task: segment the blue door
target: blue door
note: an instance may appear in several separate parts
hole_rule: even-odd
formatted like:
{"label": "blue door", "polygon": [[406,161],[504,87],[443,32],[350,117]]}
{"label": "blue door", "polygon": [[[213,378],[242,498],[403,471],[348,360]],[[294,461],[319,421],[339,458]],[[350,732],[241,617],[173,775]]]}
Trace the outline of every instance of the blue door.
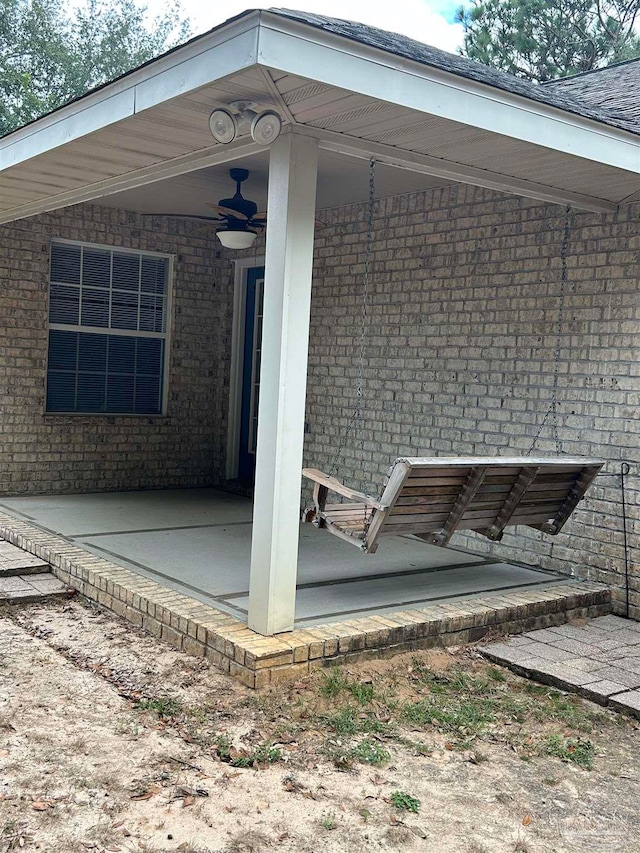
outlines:
{"label": "blue door", "polygon": [[238,478],[243,481],[253,483],[255,475],[255,467],[260,379],[261,348],[264,289],[264,266],[247,269],[247,276],[242,381],[241,421]]}

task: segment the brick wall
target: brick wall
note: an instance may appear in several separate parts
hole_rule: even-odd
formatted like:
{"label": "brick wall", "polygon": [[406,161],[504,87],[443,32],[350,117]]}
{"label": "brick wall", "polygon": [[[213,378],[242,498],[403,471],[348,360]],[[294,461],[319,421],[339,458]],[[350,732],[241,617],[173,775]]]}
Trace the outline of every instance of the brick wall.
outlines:
{"label": "brick wall", "polygon": [[[64,492],[208,485],[219,480],[223,473],[228,387],[228,364],[226,356],[230,344],[232,279],[229,260],[216,259],[217,248],[212,238],[196,240],[185,236],[192,229],[184,222],[87,205],[82,205],[0,227],[0,494]],[[171,341],[168,412],[166,418],[44,415],[47,338],[49,253],[50,238],[59,237],[137,249],[167,252],[176,256]]]}
{"label": "brick wall", "polygon": [[[185,223],[85,205],[0,227],[0,493],[33,493],[208,485],[222,479],[225,453],[233,274],[229,259],[217,259],[214,240],[193,240]],[[552,394],[564,209],[461,185],[377,202],[364,369],[364,477],[368,491],[379,489],[389,464],[398,455],[526,454],[544,418]],[[632,615],[640,616],[640,426],[640,369],[639,206],[611,215],[573,212],[567,261],[568,275],[561,339],[558,390],[558,435],[563,452],[606,458],[606,471],[563,533],[553,539],[525,529],[495,545],[472,534],[453,541],[475,549],[612,584],[619,613],[625,601],[619,462],[632,462],[627,493]],[[177,254],[168,417],[159,419],[44,415],[49,239],[56,236]],[[366,224],[366,207],[355,205],[322,213],[328,227],[317,236],[309,372],[306,463],[330,469],[355,403]],[[350,435],[339,462],[340,475],[357,485],[362,481],[360,442]],[[539,437],[538,452],[556,452],[550,420]]]}
{"label": "brick wall", "polygon": [[[560,287],[564,208],[469,187],[453,187],[377,201],[364,365],[364,455],[357,436],[350,436],[339,462],[340,476],[377,493],[391,461],[398,455],[483,455],[527,453],[543,419],[552,395]],[[640,617],[640,419],[640,368],[639,205],[612,215],[572,212],[567,262],[568,276],[560,344],[558,392],[558,435],[562,452],[605,458],[607,477],[601,477],[563,533],[553,539],[532,530],[506,535],[498,546],[472,534],[455,538],[458,544],[614,585],[618,611],[624,599],[624,559],[619,468],[622,460],[634,462],[627,484],[628,526],[632,579],[630,598],[634,613]],[[365,206],[353,206],[322,213],[328,227],[317,237],[310,353],[306,463],[329,470],[355,404],[366,225]],[[536,451],[547,455],[556,451],[551,418],[541,432]]]}

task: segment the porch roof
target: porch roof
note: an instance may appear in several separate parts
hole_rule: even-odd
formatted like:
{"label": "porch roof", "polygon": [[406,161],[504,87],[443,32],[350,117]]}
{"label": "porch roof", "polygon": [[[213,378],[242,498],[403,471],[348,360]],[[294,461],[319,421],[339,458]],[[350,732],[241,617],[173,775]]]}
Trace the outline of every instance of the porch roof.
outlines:
{"label": "porch roof", "polygon": [[169,178],[264,152],[247,135],[228,145],[212,144],[207,118],[214,108],[242,98],[278,110],[286,123],[318,139],[321,151],[400,166],[448,182],[459,181],[588,209],[612,210],[640,189],[640,138],[626,119],[598,105],[589,105],[550,87],[537,87],[480,65],[397,36],[350,23],[291,11],[248,11],[151,62],[12,133],[0,140],[0,223],[81,202],[102,198]]}

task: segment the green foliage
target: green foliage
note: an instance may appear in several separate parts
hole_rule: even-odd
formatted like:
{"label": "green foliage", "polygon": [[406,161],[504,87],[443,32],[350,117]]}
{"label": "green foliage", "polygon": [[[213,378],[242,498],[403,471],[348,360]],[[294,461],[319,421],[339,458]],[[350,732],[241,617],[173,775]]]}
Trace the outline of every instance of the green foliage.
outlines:
{"label": "green foliage", "polygon": [[346,705],[333,714],[320,716],[319,720],[331,727],[337,735],[352,735],[360,733],[374,733],[389,734],[392,728],[389,723],[379,720],[374,714],[362,712],[352,705]]}
{"label": "green foliage", "polygon": [[414,724],[423,726],[427,724],[433,724],[442,731],[458,736],[476,735],[484,731],[488,723],[494,722],[496,704],[495,700],[474,698],[466,698],[451,696],[445,704],[439,699],[428,698],[415,703],[408,703],[404,706],[403,713],[406,720]]}
{"label": "green foliage", "polygon": [[545,744],[545,750],[548,755],[557,757],[564,761],[573,763],[583,768],[588,770],[592,769],[595,752],[594,746],[590,741],[577,738],[568,737],[557,734],[550,734],[547,738]]}
{"label": "green foliage", "polygon": [[541,721],[554,721],[578,731],[591,732],[595,724],[602,724],[606,718],[602,712],[592,710],[589,706],[585,705],[578,696],[571,694],[564,694],[552,688],[526,682],[523,689],[524,693],[541,701],[531,703],[530,709],[533,717]]}
{"label": "green foliage", "polygon": [[235,750],[229,737],[224,733],[215,738],[216,751],[220,759],[234,767],[247,768],[262,764],[270,764],[282,760],[283,756],[281,750],[266,742],[259,743],[253,750]]}
{"label": "green foliage", "polygon": [[155,712],[159,717],[167,719],[179,715],[183,709],[181,703],[177,700],[165,697],[152,698],[140,700],[137,705],[138,710]]}
{"label": "green foliage", "polygon": [[336,829],[338,825],[337,821],[333,812],[323,814],[320,822],[322,827],[327,831],[332,831]]}
{"label": "green foliage", "polygon": [[179,3],[172,5],[154,20],[149,21],[146,8],[138,6],[134,0],[85,0],[84,5],[74,8],[63,4],[61,0],[0,0],[0,136],[16,128],[149,60],[188,37],[190,26],[188,20],[182,20]]}
{"label": "green foliage", "polygon": [[399,791],[395,791],[391,793],[390,798],[391,804],[398,809],[409,811],[413,813],[418,813],[421,805],[420,800],[405,792]]}
{"label": "green foliage", "polygon": [[342,693],[350,694],[361,705],[369,704],[375,698],[375,690],[373,684],[352,679],[336,666],[327,673],[323,673],[323,682],[320,689],[321,694],[328,698],[335,698]]}
{"label": "green foliage", "polygon": [[461,53],[475,60],[524,78],[542,82],[640,56],[640,37],[634,26],[640,15],[640,0],[472,0],[472,5],[459,7],[455,19],[464,25],[465,36]]}
{"label": "green foliage", "polygon": [[356,760],[362,763],[374,765],[379,765],[386,764],[390,759],[390,753],[376,741],[371,739],[364,739],[351,750],[351,756]]}

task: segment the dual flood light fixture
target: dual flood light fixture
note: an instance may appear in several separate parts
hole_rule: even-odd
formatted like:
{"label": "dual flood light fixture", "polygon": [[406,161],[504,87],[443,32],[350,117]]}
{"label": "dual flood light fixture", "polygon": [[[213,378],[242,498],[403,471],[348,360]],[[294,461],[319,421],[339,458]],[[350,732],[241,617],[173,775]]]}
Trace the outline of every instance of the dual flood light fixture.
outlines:
{"label": "dual flood light fixture", "polygon": [[274,110],[257,111],[257,105],[250,101],[235,101],[228,104],[234,111],[223,108],[218,108],[211,113],[209,120],[210,131],[216,141],[223,144],[228,144],[234,141],[240,132],[248,131],[254,141],[260,145],[266,146],[272,144],[278,137],[282,129],[282,120],[279,114]]}
{"label": "dual flood light fixture", "polygon": [[[240,132],[249,132],[253,140],[260,145],[265,146],[272,144],[280,135],[282,128],[282,120],[279,114],[273,110],[257,111],[257,104],[251,101],[235,101],[228,104],[231,109],[217,108],[210,114],[209,123],[211,134],[218,143],[229,144],[235,140]],[[234,249],[245,249],[250,247],[256,239],[257,233],[248,226],[246,214],[243,221],[237,220],[232,215],[227,217],[227,227],[217,230],[217,236],[224,247]],[[238,181],[236,197],[226,203],[232,205],[236,199],[244,205],[244,201],[240,193],[240,182],[248,176],[248,172],[237,170],[235,178],[232,171],[232,177]]]}

